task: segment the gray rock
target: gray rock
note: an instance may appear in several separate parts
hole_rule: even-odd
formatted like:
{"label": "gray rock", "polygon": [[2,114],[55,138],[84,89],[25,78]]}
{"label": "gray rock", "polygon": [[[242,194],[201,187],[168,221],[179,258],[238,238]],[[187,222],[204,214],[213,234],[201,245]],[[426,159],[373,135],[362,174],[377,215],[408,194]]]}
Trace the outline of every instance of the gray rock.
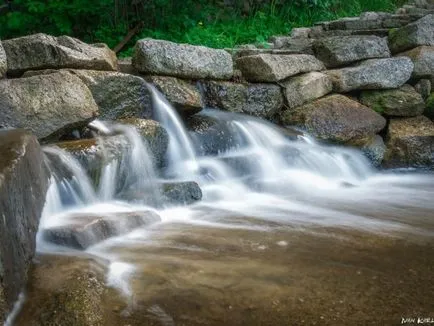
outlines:
{"label": "gray rock", "polygon": [[0,78],[1,78],[6,75],[7,69],[7,61],[6,54],[2,45],[1,39],[0,41]]}
{"label": "gray rock", "polygon": [[356,66],[328,71],[326,72],[331,78],[333,82],[333,87],[336,92],[346,92],[358,89],[385,89],[396,88],[401,86],[410,79],[414,66],[410,58],[404,57],[398,57],[396,58],[374,59],[367,60]]}
{"label": "gray rock", "polygon": [[430,14],[420,19],[401,28],[395,30],[391,30],[389,34],[389,46],[392,53],[396,53],[400,52],[423,45],[434,46],[434,14]]}
{"label": "gray rock", "polygon": [[202,83],[203,86],[205,99],[207,106],[233,112],[245,113],[251,115],[266,118],[272,118],[275,114],[279,112],[283,105],[283,97],[279,86],[271,84],[243,84],[228,82],[208,81]]}
{"label": "gray rock", "polygon": [[406,52],[399,54],[401,56],[407,56],[412,60],[414,64],[414,68],[412,78],[417,80],[423,78],[434,79],[434,46],[421,46]]}
{"label": "gray rock", "polygon": [[270,37],[270,42],[272,42],[274,46],[274,49],[281,49],[290,50],[295,53],[306,54],[313,54],[312,43],[313,45],[313,40],[306,38],[295,38],[288,36],[274,36]]}
{"label": "gray rock", "polygon": [[426,107],[424,113],[424,115],[428,117],[432,120],[434,121],[434,91],[428,98],[426,101]]}
{"label": "gray rock", "polygon": [[78,215],[70,217],[70,224],[49,228],[43,230],[42,235],[43,239],[54,244],[81,250],[85,249],[109,238],[127,233],[137,228],[161,221],[161,218],[155,213],[151,211],[146,212],[124,213],[109,214],[104,216],[90,215]]}
{"label": "gray rock", "polygon": [[369,159],[373,166],[377,167],[381,165],[382,161],[383,161],[386,150],[386,145],[385,145],[382,137],[378,135],[375,135],[374,137],[367,141],[367,143],[362,146],[361,149],[363,154]]}
{"label": "gray rock", "polygon": [[366,59],[390,57],[390,52],[388,48],[387,41],[383,38],[375,36],[345,36],[341,37],[334,37],[317,40],[314,44],[314,49],[317,58],[321,60],[327,67],[337,67]]}
{"label": "gray rock", "polygon": [[432,90],[432,85],[430,80],[428,79],[421,79],[414,86],[416,91],[421,95],[424,100],[427,100]]}
{"label": "gray rock", "polygon": [[411,86],[406,84],[398,89],[361,91],[360,99],[361,103],[371,108],[380,114],[384,114],[390,116],[402,116],[404,117],[415,116],[423,114],[425,106],[424,100],[420,94]]}
{"label": "gray rock", "polygon": [[291,31],[291,37],[294,38],[309,38],[309,35],[312,29],[310,28],[303,27],[301,28],[293,28]]}
{"label": "gray rock", "polygon": [[196,182],[166,182],[161,184],[163,200],[168,203],[177,205],[181,204],[184,205],[188,205],[193,203],[202,199],[202,192],[199,186]]}
{"label": "gray rock", "polygon": [[28,70],[72,68],[79,69],[106,70],[117,70],[117,61],[115,53],[103,44],[96,44],[90,45],[68,36],[63,36],[55,37],[44,34],[35,34],[18,38],[3,41],[3,45],[6,52],[8,64],[8,73],[13,75],[20,74]]}
{"label": "gray rock", "polygon": [[150,76],[146,79],[153,84],[177,110],[182,116],[188,116],[196,113],[202,110],[201,94],[196,86],[190,82],[173,77],[157,76]]}
{"label": "gray rock", "polygon": [[371,138],[385,127],[386,121],[381,115],[355,101],[341,95],[332,95],[320,99],[295,109],[285,111],[282,116],[282,122],[286,125],[297,125],[307,129],[312,134],[317,138],[334,142],[356,145],[361,144],[365,144],[367,139]]}
{"label": "gray rock", "polygon": [[231,79],[233,72],[233,64],[231,55],[223,50],[185,44],[177,44],[169,41],[149,39],[138,40],[136,44],[133,57],[133,66],[141,73],[160,75],[165,75],[190,79]]}
{"label": "gray rock", "polygon": [[365,19],[361,19],[358,17],[347,17],[341,19],[324,23],[325,30],[351,30],[358,29],[356,30],[367,29],[375,29],[383,27],[381,19],[373,19],[369,20]]}
{"label": "gray rock", "polygon": [[389,33],[389,28],[370,29],[352,30],[326,30],[315,28],[310,33],[310,37],[314,39],[333,37],[341,36],[364,35],[383,37],[387,37]]}
{"label": "gray rock", "polygon": [[122,58],[118,59],[117,63],[118,65],[118,70],[119,72],[128,74],[137,75],[138,73],[138,71],[133,67],[132,62],[132,58],[130,57],[125,57],[127,58]]}
{"label": "gray rock", "polygon": [[36,244],[36,236],[49,182],[49,173],[45,166],[43,154],[36,137],[23,130],[0,130],[0,151],[1,155],[0,166],[0,222],[0,323],[4,322],[8,312],[10,312],[14,304],[27,281],[27,273],[34,257]]}
{"label": "gray rock", "polygon": [[324,70],[325,68],[322,62],[321,62],[313,56],[301,54],[297,55],[282,55],[260,54],[258,55],[243,57],[236,60],[237,67],[241,70],[244,77],[249,81],[266,82],[276,82],[297,74],[307,72]]}
{"label": "gray rock", "polygon": [[92,96],[92,94],[86,86],[78,77],[66,72],[57,72],[52,74],[36,76],[25,78],[4,80],[0,81],[0,126],[5,127],[23,128],[31,130],[39,139],[54,138],[74,129],[78,127],[85,126],[98,115],[98,108]]}
{"label": "gray rock", "polygon": [[434,168],[434,123],[425,116],[418,117],[399,119],[392,119],[389,124],[387,138],[387,151],[384,160],[385,167],[425,167]]}
{"label": "gray rock", "polygon": [[289,108],[294,108],[313,100],[321,97],[331,92],[333,88],[332,83],[330,79],[326,74],[318,72],[311,72],[309,73],[293,77],[282,83],[282,87],[284,88],[284,93],[286,98],[287,104]]}

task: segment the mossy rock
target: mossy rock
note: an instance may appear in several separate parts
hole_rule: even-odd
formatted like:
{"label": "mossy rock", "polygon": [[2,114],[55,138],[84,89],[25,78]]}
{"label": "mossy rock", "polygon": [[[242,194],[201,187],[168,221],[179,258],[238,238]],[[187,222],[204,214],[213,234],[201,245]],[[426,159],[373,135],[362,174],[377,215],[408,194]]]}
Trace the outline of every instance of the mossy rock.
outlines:
{"label": "mossy rock", "polygon": [[428,117],[432,120],[434,120],[434,91],[428,98],[426,102],[426,107],[424,113],[424,115]]}

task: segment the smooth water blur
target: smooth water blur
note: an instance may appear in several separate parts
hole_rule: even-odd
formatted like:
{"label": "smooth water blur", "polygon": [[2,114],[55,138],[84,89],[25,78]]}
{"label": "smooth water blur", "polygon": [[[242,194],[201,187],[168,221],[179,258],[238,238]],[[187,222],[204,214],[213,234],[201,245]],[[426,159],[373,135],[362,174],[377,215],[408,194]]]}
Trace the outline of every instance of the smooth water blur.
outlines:
{"label": "smooth water blur", "polygon": [[[376,171],[364,156],[356,149],[322,145],[305,135],[300,135],[295,139],[287,137],[279,128],[265,121],[243,115],[207,109],[199,115],[218,122],[226,131],[225,136],[230,144],[218,145],[212,155],[203,150],[205,140],[192,131],[188,130],[171,105],[152,87],[156,116],[169,133],[169,146],[166,169],[161,175],[172,180],[196,181],[202,189],[203,200],[193,205],[181,207],[164,206],[156,183],[160,181],[152,166],[146,146],[138,133],[132,127],[97,123],[94,128],[103,128],[103,133],[121,132],[127,137],[129,144],[119,160],[112,161],[103,168],[97,189],[93,188],[83,166],[73,158],[60,149],[45,148],[49,164],[54,172],[41,224],[41,230],[54,225],[67,224],[69,216],[76,214],[97,214],[146,211],[152,207],[161,217],[161,225],[175,224],[192,225],[208,228],[254,230],[273,230],[290,227],[338,227],[384,234],[421,234],[432,236],[434,228],[434,176],[428,173]],[[119,288],[127,295],[132,294],[126,279],[131,276],[137,256],[131,260],[126,252],[118,249],[147,245],[148,231],[144,227],[125,235],[109,239],[87,249],[90,254],[109,259],[111,265],[108,282]],[[152,199],[146,205],[127,197],[130,189],[143,191]],[[44,243],[39,238],[37,247],[41,251],[59,250]],[[124,196],[118,197],[120,191]]]}

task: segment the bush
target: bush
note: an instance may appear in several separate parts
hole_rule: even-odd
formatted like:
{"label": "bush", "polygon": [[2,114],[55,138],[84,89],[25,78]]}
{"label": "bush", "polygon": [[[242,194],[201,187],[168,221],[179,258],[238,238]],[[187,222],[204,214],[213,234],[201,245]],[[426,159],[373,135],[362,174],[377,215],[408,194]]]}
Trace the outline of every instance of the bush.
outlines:
{"label": "bush", "polygon": [[286,34],[294,27],[309,26],[317,21],[333,19],[344,16],[353,16],[367,10],[377,10],[388,11],[393,10],[399,5],[401,0],[350,0],[346,1],[334,0],[253,0],[134,0],[60,0],[56,1],[36,0],[14,0],[11,8],[0,16],[0,38],[5,39],[40,32],[56,35],[67,34],[81,39],[87,42],[105,42],[112,48],[122,40],[131,28],[143,21],[143,29],[127,46],[123,55],[129,55],[131,47],[138,38],[150,37],[170,40],[178,42],[204,45],[217,48],[232,47],[238,44],[249,43],[264,43],[271,35]]}

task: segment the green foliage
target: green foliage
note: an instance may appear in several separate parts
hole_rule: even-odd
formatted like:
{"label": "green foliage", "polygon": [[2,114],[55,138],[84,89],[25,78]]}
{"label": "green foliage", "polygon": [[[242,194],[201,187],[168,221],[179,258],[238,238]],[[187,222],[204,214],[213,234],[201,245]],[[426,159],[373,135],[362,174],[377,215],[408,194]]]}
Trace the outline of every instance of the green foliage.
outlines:
{"label": "green foliage", "polygon": [[79,38],[87,42],[105,42],[112,48],[122,40],[131,28],[143,21],[143,29],[127,46],[122,55],[129,55],[136,39],[147,37],[171,40],[177,42],[204,45],[217,48],[232,47],[239,44],[250,43],[265,44],[271,35],[286,34],[294,27],[309,26],[317,21],[335,19],[339,17],[359,15],[362,11],[372,10],[391,11],[401,4],[402,0],[273,0],[269,1],[263,0],[132,0],[14,0],[12,10],[0,16],[0,38],[9,38],[39,32],[55,35],[68,34]]}

